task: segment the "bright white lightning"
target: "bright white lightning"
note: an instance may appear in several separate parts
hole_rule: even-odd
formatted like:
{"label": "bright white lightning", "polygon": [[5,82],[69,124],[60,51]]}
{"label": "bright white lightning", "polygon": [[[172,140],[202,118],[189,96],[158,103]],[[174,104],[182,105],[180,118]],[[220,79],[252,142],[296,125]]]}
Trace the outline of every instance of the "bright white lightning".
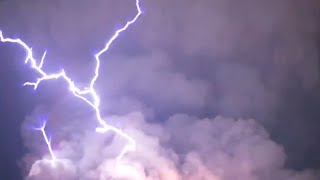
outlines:
{"label": "bright white lightning", "polygon": [[37,128],[33,128],[36,130],[38,130],[42,132],[43,137],[45,141],[50,154],[53,161],[55,161],[57,159],[54,153],[53,152],[51,144],[51,138],[48,138],[47,134],[45,130],[46,125],[47,121],[43,121],[42,123],[43,123],[41,127]]}
{"label": "bright white lightning", "polygon": [[[98,53],[94,55],[96,63],[96,65],[93,78],[91,79],[89,88],[81,89],[78,88],[69,76],[68,77],[63,69],[58,73],[53,74],[49,74],[42,69],[46,52],[45,51],[38,65],[36,58],[34,58],[32,48],[20,39],[16,39],[8,38],[4,37],[2,31],[0,31],[0,41],[3,42],[15,43],[19,45],[26,51],[26,55],[25,62],[30,64],[32,69],[39,73],[40,77],[34,82],[27,82],[23,85],[28,85],[33,86],[35,90],[42,81],[62,78],[67,82],[69,86],[69,90],[73,93],[73,95],[82,100],[92,107],[94,109],[96,117],[100,126],[96,128],[96,132],[103,133],[108,131],[112,131],[126,139],[128,142],[124,147],[116,159],[120,159],[129,151],[134,151],[136,147],[135,140],[130,136],[124,132],[122,130],[110,125],[102,119],[100,111],[100,99],[94,88],[95,83],[99,76],[100,62],[100,57],[103,53],[107,52],[112,43],[117,39],[121,32],[125,31],[130,25],[136,22],[136,21],[142,13],[139,0],[135,0],[136,10],[137,8],[137,14],[121,28],[116,31],[112,37],[108,40],[103,49],[101,49]],[[48,146],[48,148],[53,160],[57,159],[51,148],[50,142],[45,132],[45,124],[39,129],[43,134],[44,138]],[[90,95],[91,99],[88,98]]]}

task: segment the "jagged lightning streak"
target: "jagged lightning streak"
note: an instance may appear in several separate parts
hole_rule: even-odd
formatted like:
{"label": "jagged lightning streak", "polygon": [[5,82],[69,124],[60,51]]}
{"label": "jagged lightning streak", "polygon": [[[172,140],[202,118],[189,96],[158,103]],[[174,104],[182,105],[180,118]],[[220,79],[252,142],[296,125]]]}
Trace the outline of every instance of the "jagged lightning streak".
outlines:
{"label": "jagged lightning streak", "polygon": [[38,128],[33,128],[36,130],[41,131],[46,144],[49,152],[51,156],[51,158],[54,162],[57,159],[53,151],[51,144],[51,138],[48,138],[47,134],[45,130],[46,125],[47,121],[45,120],[43,121],[42,122],[42,126]]}
{"label": "jagged lightning streak", "polygon": [[[117,30],[109,40],[108,40],[103,49],[101,49],[98,53],[94,55],[96,64],[94,75],[90,82],[89,88],[79,89],[72,80],[65,72],[63,69],[58,73],[53,74],[49,74],[42,69],[46,52],[45,51],[38,65],[36,58],[34,58],[32,48],[20,39],[16,39],[8,38],[4,37],[2,31],[0,31],[0,41],[3,42],[15,43],[21,46],[26,52],[25,63],[29,63],[34,70],[40,74],[40,78],[39,78],[34,82],[27,82],[23,85],[28,85],[33,86],[35,90],[36,90],[41,82],[47,80],[57,79],[61,78],[67,82],[69,86],[69,90],[73,93],[73,95],[79,98],[85,102],[94,109],[97,120],[100,126],[96,128],[96,132],[103,133],[108,131],[112,131],[126,139],[128,142],[124,147],[116,159],[121,159],[127,152],[131,150],[135,150],[136,146],[135,140],[130,136],[124,132],[120,129],[110,125],[102,119],[100,111],[100,99],[94,88],[95,83],[99,76],[100,64],[100,56],[104,53],[108,51],[112,43],[117,39],[120,34],[124,31],[132,24],[136,22],[136,21],[142,13],[139,0],[135,0],[135,5],[137,10],[137,14],[121,28]],[[51,155],[53,160],[57,159],[51,148],[50,142],[45,132],[45,123],[40,129],[46,142]],[[92,98],[90,100],[88,96]]]}

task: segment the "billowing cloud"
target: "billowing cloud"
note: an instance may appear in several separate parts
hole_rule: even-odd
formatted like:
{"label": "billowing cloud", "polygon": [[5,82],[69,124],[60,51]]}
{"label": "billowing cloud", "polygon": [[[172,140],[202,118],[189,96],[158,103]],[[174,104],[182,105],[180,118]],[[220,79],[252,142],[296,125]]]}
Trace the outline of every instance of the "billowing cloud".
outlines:
{"label": "billowing cloud", "polygon": [[[282,146],[272,141],[265,129],[254,120],[234,119],[221,117],[201,119],[183,114],[178,114],[171,117],[163,124],[146,122],[145,116],[138,112],[134,112],[123,116],[110,116],[105,119],[112,119],[121,124],[123,129],[136,139],[137,147],[136,151],[127,154],[120,162],[113,158],[121,149],[124,143],[121,137],[94,133],[83,127],[73,134],[78,137],[58,143],[56,154],[62,158],[54,162],[44,159],[33,162],[27,179],[58,179],[62,177],[66,179],[101,179],[156,180],[228,180],[265,180],[274,179],[317,180],[317,171],[293,171],[285,167],[286,156]],[[68,119],[76,124],[77,119]]]}

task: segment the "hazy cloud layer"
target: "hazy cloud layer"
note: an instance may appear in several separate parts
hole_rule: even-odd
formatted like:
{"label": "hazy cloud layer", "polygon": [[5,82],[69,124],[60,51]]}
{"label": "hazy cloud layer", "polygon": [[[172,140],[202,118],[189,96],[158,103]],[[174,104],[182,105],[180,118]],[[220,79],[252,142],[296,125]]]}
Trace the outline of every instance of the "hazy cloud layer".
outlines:
{"label": "hazy cloud layer", "polygon": [[[225,1],[216,0],[184,1],[177,0],[173,1],[141,1],[144,13],[138,22],[119,38],[111,50],[112,55],[120,54],[120,59],[105,57],[105,67],[111,71],[115,71],[114,76],[105,73],[103,78],[109,78],[116,83],[125,83],[130,80],[137,92],[146,93],[137,99],[153,98],[163,99],[161,103],[157,101],[151,105],[170,104],[167,99],[180,98],[179,102],[191,104],[197,108],[206,106],[206,113],[224,114],[240,117],[245,116],[272,119],[272,114],[283,101],[283,93],[291,83],[296,83],[303,89],[309,89],[316,86],[318,81],[318,74],[317,33],[319,29],[317,11],[319,4],[314,0],[310,0],[302,2],[292,1],[261,0],[257,1],[244,0],[240,1],[229,0]],[[100,0],[94,1],[32,1],[27,3],[17,0],[12,2],[6,1],[2,2],[3,12],[3,25],[6,35],[20,35],[35,47],[40,52],[48,48],[48,65],[53,65],[52,70],[57,70],[63,66],[70,74],[74,74],[74,79],[81,82],[87,75],[91,75],[94,64],[92,58],[93,53],[97,51],[111,34],[135,13],[134,1],[104,1]],[[200,84],[198,95],[194,95],[198,89],[182,92],[188,84],[181,82],[188,80],[195,82],[207,82],[207,85]],[[208,100],[204,105],[203,97],[204,90],[210,87],[210,91],[205,95]],[[126,77],[134,72],[137,77]],[[110,83],[109,79],[102,79],[106,84]],[[190,97],[186,98],[187,93],[192,93]],[[171,74],[164,75],[169,70]],[[153,88],[154,83],[158,86]],[[175,87],[169,88],[170,84]],[[181,93],[180,97],[175,95]]]}

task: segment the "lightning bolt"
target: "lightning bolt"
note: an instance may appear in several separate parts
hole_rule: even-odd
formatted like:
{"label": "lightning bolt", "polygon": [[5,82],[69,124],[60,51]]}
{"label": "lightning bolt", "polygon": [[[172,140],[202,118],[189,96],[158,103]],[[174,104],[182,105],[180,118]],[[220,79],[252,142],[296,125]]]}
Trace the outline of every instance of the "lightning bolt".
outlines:
{"label": "lightning bolt", "polygon": [[44,120],[43,122],[42,120],[42,126],[37,128],[34,128],[34,129],[42,132],[43,137],[45,141],[49,152],[51,156],[51,158],[53,161],[57,160],[57,159],[53,151],[51,144],[51,138],[48,138],[47,134],[45,130],[46,125],[47,121],[48,120]]}
{"label": "lightning bolt", "polygon": [[[117,134],[126,139],[128,143],[126,144],[117,157],[117,159],[121,159],[128,151],[134,151],[136,148],[136,144],[134,139],[120,129],[113,126],[109,124],[104,120],[102,119],[100,109],[100,99],[94,88],[96,81],[99,77],[100,63],[100,56],[108,51],[113,42],[117,39],[120,34],[124,31],[132,24],[136,22],[139,17],[142,13],[139,0],[135,0],[135,4],[137,12],[135,16],[131,20],[127,21],[123,27],[117,30],[100,51],[94,55],[96,63],[94,74],[90,82],[89,88],[80,89],[76,85],[63,69],[60,72],[56,73],[49,74],[42,69],[44,62],[45,57],[47,52],[45,51],[42,56],[39,63],[34,57],[33,53],[32,48],[19,38],[15,39],[9,38],[4,37],[2,32],[0,29],[0,41],[3,42],[13,43],[17,44],[23,48],[26,52],[25,64],[30,64],[31,68],[35,71],[41,75],[36,81],[32,82],[28,82],[24,83],[24,86],[33,86],[34,90],[36,90],[41,82],[46,81],[44,80],[62,79],[66,81],[69,89],[75,97],[79,98],[91,107],[95,111],[95,115],[98,122],[100,126],[96,128],[96,132],[100,133],[104,133],[108,131],[112,131]],[[41,131],[48,148],[49,153],[50,152],[52,160],[56,160],[57,159],[51,147],[50,140],[45,132],[46,122],[40,127],[36,129]]]}

